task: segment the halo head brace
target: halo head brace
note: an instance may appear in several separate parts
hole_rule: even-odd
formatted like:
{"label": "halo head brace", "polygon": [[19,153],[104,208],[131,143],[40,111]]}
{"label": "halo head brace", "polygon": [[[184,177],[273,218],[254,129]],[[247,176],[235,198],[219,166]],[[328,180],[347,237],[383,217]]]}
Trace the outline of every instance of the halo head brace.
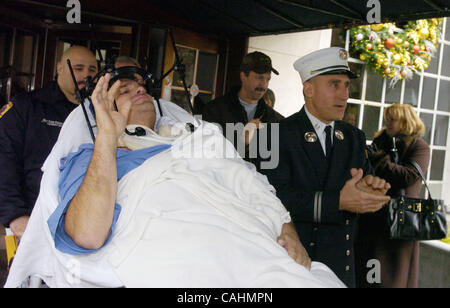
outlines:
{"label": "halo head brace", "polygon": [[152,75],[146,71],[138,67],[132,66],[127,66],[112,70],[109,74],[111,75],[109,84],[109,88],[118,80],[122,79],[126,79],[133,80],[139,83],[144,83],[147,93],[151,93],[152,86],[153,84]]}
{"label": "halo head brace", "polygon": [[[111,75],[108,87],[109,89],[117,80],[121,80],[125,79],[130,80],[137,82],[139,85],[143,85],[149,95],[153,96],[153,92],[158,89],[154,87],[154,80],[152,79],[152,75],[148,72],[138,67],[134,66],[126,66],[122,67],[112,70],[109,74]],[[157,98],[157,103],[160,115],[163,116],[159,101]],[[117,107],[116,102],[113,103],[117,111]]]}
{"label": "halo head brace", "polygon": [[[114,69],[109,73],[111,77],[108,85],[108,89],[110,89],[114,83],[118,80],[123,80],[123,79],[135,81],[140,85],[143,85],[146,90],[148,94],[151,87],[151,74],[150,74],[138,67],[132,66],[119,67],[121,68]],[[118,110],[116,102],[114,100],[114,106],[116,110]]]}

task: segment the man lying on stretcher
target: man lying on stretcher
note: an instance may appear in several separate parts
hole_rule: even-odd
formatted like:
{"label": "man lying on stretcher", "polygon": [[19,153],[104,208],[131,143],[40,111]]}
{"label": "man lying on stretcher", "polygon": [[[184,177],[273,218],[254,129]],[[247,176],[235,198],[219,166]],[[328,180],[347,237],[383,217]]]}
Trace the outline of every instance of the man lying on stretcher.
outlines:
{"label": "man lying on stretcher", "polygon": [[[55,247],[53,254],[57,260],[75,260],[83,272],[83,263],[106,259],[117,279],[112,284],[88,281],[89,273],[78,273],[81,278],[75,283],[88,286],[165,287],[344,287],[338,278],[323,264],[311,262],[290,220],[289,214],[277,198],[267,180],[240,158],[213,157],[198,159],[173,154],[183,141],[200,138],[202,146],[218,144],[207,140],[224,140],[220,132],[211,130],[209,123],[200,124],[210,128],[206,137],[201,127],[195,132],[164,139],[153,132],[156,118],[155,106],[152,97],[148,95],[139,78],[118,80],[109,89],[110,75],[100,78],[92,97],[98,130],[95,145],[81,145],[78,151],[61,160],[59,184],[59,204],[48,220],[48,225]],[[125,129],[140,127],[146,132],[143,137],[124,135]],[[71,280],[63,278],[52,281],[64,281],[63,286],[71,285]],[[62,272],[68,269],[67,263],[62,265]]]}
{"label": "man lying on stretcher", "polygon": [[[146,93],[144,86],[133,80],[118,80],[108,92],[109,74],[101,78],[92,96],[98,128],[98,132],[95,145],[90,164],[82,185],[68,207],[65,219],[65,231],[74,241],[78,245],[89,250],[96,250],[102,248],[110,233],[114,215],[114,207],[116,199],[117,187],[116,151],[119,138],[122,134],[127,124],[133,124],[153,128],[156,118],[154,106],[151,96]],[[279,244],[285,247],[289,254],[296,262],[309,268],[311,261],[300,242],[292,223],[286,223],[278,240]],[[114,99],[117,104],[118,111],[114,110]]]}

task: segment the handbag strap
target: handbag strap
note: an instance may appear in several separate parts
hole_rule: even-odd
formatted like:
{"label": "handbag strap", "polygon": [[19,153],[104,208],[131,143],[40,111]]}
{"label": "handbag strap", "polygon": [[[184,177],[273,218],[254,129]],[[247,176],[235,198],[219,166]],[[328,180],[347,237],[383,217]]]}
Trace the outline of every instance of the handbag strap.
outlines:
{"label": "handbag strap", "polygon": [[419,173],[422,179],[423,184],[424,184],[428,191],[429,195],[429,199],[433,199],[431,195],[431,192],[428,185],[427,186],[427,182],[422,170],[418,163],[412,160],[409,161],[409,162]]}

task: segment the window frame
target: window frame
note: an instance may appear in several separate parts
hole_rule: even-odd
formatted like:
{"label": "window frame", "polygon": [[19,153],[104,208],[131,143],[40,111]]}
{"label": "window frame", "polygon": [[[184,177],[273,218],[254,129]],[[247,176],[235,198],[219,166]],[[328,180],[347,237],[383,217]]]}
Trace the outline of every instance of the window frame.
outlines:
{"label": "window frame", "polygon": [[[190,88],[193,84],[198,86],[197,82],[198,64],[200,52],[210,53],[216,55],[216,62],[214,78],[213,86],[212,91],[205,90],[199,89],[199,94],[206,94],[211,95],[212,98],[215,97],[217,83],[217,79],[219,67],[219,53],[210,51],[203,50],[198,48],[187,46],[180,44],[176,44],[177,49],[179,48],[183,48],[193,50],[195,50],[196,54],[195,55],[195,59],[192,85],[186,85],[187,87],[190,92]],[[184,87],[179,86],[175,86],[173,83],[173,79],[172,78],[172,83],[171,90],[182,91],[184,91]],[[193,103],[194,98],[192,96],[191,98],[191,102],[190,100],[191,106]]]}

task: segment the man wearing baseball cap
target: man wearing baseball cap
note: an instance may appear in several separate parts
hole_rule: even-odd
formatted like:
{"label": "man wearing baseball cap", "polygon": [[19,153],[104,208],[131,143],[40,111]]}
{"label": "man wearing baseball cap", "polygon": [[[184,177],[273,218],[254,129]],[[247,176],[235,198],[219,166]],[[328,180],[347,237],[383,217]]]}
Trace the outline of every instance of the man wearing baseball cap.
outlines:
{"label": "man wearing baseball cap", "polygon": [[349,96],[350,80],[357,76],[348,67],[348,54],[345,49],[333,47],[319,50],[305,56],[295,62],[294,67],[301,75],[305,105],[301,111],[279,123],[280,163],[276,169],[260,171],[268,176],[270,182],[277,189],[277,194],[290,213],[301,240],[312,260],[322,262],[329,266],[348,287],[355,287],[354,239],[357,214],[378,211],[390,200],[385,194],[391,186],[382,179],[370,175],[372,171],[365,150],[366,141],[365,134],[357,128],[342,121]]}
{"label": "man wearing baseball cap", "polygon": [[[246,55],[243,59],[240,68],[240,74],[241,86],[233,89],[225,95],[207,103],[203,110],[202,119],[206,121],[219,124],[222,128],[224,135],[234,143],[235,148],[240,149],[244,147],[238,147],[239,142],[244,143],[246,153],[240,153],[244,158],[248,159],[248,145],[255,131],[263,126],[262,123],[269,123],[281,120],[284,117],[267,105],[264,100],[263,97],[268,88],[269,83],[273,73],[279,76],[279,72],[273,68],[271,59],[266,54],[259,52],[253,52]],[[244,129],[238,132],[238,136],[226,136],[226,127],[228,123],[237,127],[236,124],[243,124]]]}

